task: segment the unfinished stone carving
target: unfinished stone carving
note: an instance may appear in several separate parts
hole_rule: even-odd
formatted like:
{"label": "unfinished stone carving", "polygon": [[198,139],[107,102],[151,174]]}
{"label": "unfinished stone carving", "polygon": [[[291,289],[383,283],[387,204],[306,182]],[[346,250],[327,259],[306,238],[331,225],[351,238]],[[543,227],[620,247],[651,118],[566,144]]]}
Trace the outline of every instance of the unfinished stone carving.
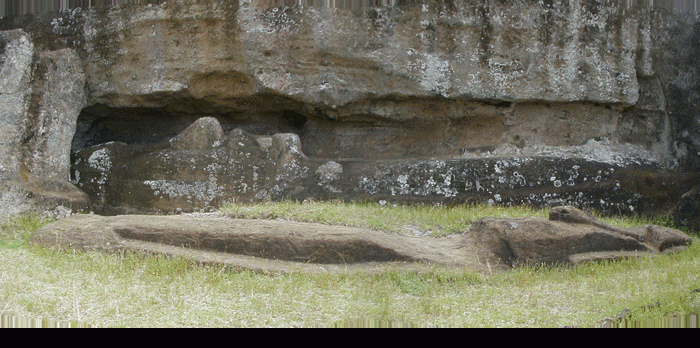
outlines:
{"label": "unfinished stone carving", "polygon": [[430,239],[390,235],[383,233],[356,228],[284,221],[244,220],[213,216],[151,216],[131,215],[107,217],[94,215],[74,215],[42,227],[32,238],[32,242],[47,247],[114,252],[126,251],[152,253],[189,258],[195,261],[257,271],[286,272],[302,271],[327,273],[384,270],[393,268],[416,269],[431,263],[454,265],[463,265],[470,262],[467,254],[460,250],[452,239]]}
{"label": "unfinished stone carving", "polygon": [[295,271],[345,272],[378,270],[392,268],[416,269],[430,264],[451,267],[465,267],[485,272],[526,264],[566,264],[624,257],[634,257],[681,250],[691,244],[691,239],[681,231],[655,226],[625,229],[605,225],[584,212],[571,207],[554,207],[548,220],[534,217],[506,219],[483,218],[464,234],[443,238],[403,236],[357,228],[285,221],[231,219],[219,215],[201,216],[184,215],[170,216],[151,216],[131,215],[107,217],[94,215],[75,215],[44,226],[30,239],[34,243],[47,247],[114,252],[131,251],[163,254],[189,258],[200,262],[261,271],[287,272]]}
{"label": "unfinished stone carving", "polygon": [[556,264],[566,264],[587,261],[655,254],[661,252],[672,252],[687,247],[692,241],[689,236],[678,230],[652,225],[633,228],[617,228],[603,223],[585,212],[569,206],[553,207],[548,220],[536,217],[518,218],[485,218],[475,222],[467,238],[476,245],[481,260],[497,267],[511,267],[519,265]]}
{"label": "unfinished stone carving", "polygon": [[255,136],[236,128],[226,136],[216,118],[206,117],[198,120],[180,134],[163,142],[147,145],[129,145],[117,142],[113,142],[88,148],[77,153],[74,165],[75,184],[93,197],[98,197],[94,208],[110,212],[136,212],[140,211],[165,212],[195,211],[212,208],[233,200],[254,200],[261,201],[284,198],[306,188],[300,182],[310,176],[309,161],[301,150],[301,145],[297,134],[285,133],[269,136]]}

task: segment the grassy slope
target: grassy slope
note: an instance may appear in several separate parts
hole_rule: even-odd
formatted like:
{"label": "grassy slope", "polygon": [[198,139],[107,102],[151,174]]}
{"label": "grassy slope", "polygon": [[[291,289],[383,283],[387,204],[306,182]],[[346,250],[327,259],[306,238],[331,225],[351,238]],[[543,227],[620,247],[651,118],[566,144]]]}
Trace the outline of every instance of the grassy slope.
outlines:
{"label": "grassy slope", "polygon": [[[60,252],[33,247],[25,243],[33,232],[46,221],[33,217],[9,219],[0,224],[0,314],[10,313],[30,317],[48,317],[61,320],[75,320],[96,326],[119,327],[277,327],[347,325],[405,325],[449,327],[559,327],[567,325],[592,326],[627,309],[634,319],[657,318],[668,313],[700,313],[700,275],[700,241],[696,236],[690,249],[682,253],[641,259],[580,265],[574,267],[526,268],[485,276],[466,270],[450,270],[438,267],[423,273],[392,272],[378,275],[358,275],[257,274],[246,271],[227,271],[211,266],[198,266],[186,260],[83,252]],[[372,204],[328,203],[281,203],[255,206],[235,205],[222,208],[222,212],[243,217],[278,218],[362,226],[402,233],[427,233],[439,235],[461,231],[474,219],[484,216],[546,215],[545,211],[520,208],[407,206],[379,206]],[[642,220],[606,220],[622,226],[647,222]]]}

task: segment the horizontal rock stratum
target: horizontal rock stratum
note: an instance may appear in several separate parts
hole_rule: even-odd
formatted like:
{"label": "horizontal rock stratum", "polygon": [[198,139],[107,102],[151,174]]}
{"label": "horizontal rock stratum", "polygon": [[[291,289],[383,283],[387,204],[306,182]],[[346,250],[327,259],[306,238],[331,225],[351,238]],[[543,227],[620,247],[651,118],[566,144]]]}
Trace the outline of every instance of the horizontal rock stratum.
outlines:
{"label": "horizontal rock stratum", "polygon": [[[329,116],[341,117],[364,105],[351,105],[360,100],[395,96],[458,97],[480,100],[544,101],[555,102],[589,101],[607,104],[634,105],[639,99],[638,69],[652,69],[651,28],[641,19],[610,6],[587,7],[574,2],[551,8],[533,1],[480,1],[428,2],[413,5],[373,8],[366,13],[315,7],[267,8],[252,1],[219,1],[206,2],[174,1],[157,6],[117,9],[104,12],[71,13],[52,22],[52,31],[82,41],[77,48],[84,52],[91,96],[96,101],[115,106],[141,104],[164,105],[163,93],[179,93],[219,103],[264,93],[280,94],[323,109]],[[393,118],[416,117],[397,110],[375,107],[374,113]]]}

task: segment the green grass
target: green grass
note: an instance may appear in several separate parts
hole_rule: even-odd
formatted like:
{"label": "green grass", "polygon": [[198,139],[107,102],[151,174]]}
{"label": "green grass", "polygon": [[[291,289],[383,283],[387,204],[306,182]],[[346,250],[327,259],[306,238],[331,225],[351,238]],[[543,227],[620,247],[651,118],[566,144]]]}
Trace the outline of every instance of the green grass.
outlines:
{"label": "green grass", "polygon": [[20,216],[13,216],[0,220],[0,248],[18,248],[26,245],[33,234],[37,229],[53,220],[41,217],[40,215],[34,214],[27,214]]}
{"label": "green grass", "polygon": [[[188,260],[130,254],[106,254],[94,252],[57,251],[28,245],[27,241],[35,229],[50,221],[32,216],[4,220],[0,226],[0,313],[78,322],[105,327],[312,327],[343,326],[532,327],[593,326],[628,309],[630,318],[642,321],[674,313],[700,313],[700,268],[700,240],[693,235],[693,246],[681,253],[644,258],[586,264],[570,267],[526,267],[489,275],[478,274],[469,270],[455,270],[436,266],[421,272],[392,271],[379,274],[272,274],[225,270],[219,267],[198,265]],[[483,206],[380,206],[368,203],[283,203],[256,206],[236,205],[222,208],[223,212],[237,216],[296,220],[370,227],[395,233],[419,231],[436,235],[459,232],[477,218],[484,216],[518,216],[547,213],[540,210]],[[648,223],[646,219],[614,219],[615,223],[625,226]]]}
{"label": "green grass", "polygon": [[507,207],[484,205],[383,205],[372,202],[323,202],[307,201],[300,203],[288,201],[284,202],[271,202],[260,204],[240,204],[234,203],[222,207],[220,211],[232,217],[239,218],[266,219],[275,219],[361,227],[393,233],[424,234],[439,236],[466,231],[473,221],[485,216],[500,217],[525,216],[548,216],[548,210],[525,207]]}

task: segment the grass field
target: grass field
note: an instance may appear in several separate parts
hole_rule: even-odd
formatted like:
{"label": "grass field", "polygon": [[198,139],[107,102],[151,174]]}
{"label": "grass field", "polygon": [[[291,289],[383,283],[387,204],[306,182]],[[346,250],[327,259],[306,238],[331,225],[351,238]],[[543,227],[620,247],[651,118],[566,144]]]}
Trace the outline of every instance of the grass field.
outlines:
{"label": "grass field", "polygon": [[[586,264],[570,267],[526,267],[488,275],[436,266],[423,272],[389,272],[378,274],[313,275],[304,273],[270,274],[228,270],[213,266],[198,265],[188,260],[130,254],[105,254],[93,252],[56,251],[32,246],[27,242],[33,232],[48,221],[35,216],[23,216],[4,220],[0,225],[0,316],[14,315],[29,318],[44,318],[99,327],[343,327],[366,326],[393,327],[599,327],[604,319],[622,315],[637,326],[656,326],[671,315],[690,316],[700,313],[700,239],[693,235],[693,246],[681,253],[644,258]],[[474,219],[485,216],[547,215],[544,210],[487,206],[382,206],[370,203],[303,203],[283,202],[258,205],[232,205],[220,208],[221,212],[236,217],[283,219],[367,227],[392,233],[406,233],[439,236],[464,231]],[[643,218],[604,220],[622,227],[650,223]],[[668,220],[660,219],[652,223],[668,224]]]}

